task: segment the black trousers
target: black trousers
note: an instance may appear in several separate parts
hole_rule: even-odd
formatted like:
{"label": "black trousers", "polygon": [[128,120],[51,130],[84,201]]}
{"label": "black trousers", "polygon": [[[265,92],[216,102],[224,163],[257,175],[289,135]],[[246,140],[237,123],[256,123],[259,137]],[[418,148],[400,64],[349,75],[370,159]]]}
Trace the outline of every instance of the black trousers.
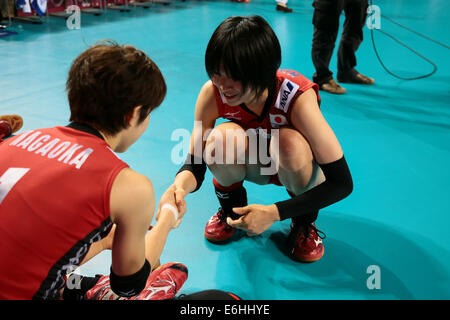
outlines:
{"label": "black trousers", "polygon": [[333,74],[329,69],[329,64],[334,49],[339,27],[339,19],[343,10],[345,13],[345,20],[341,39],[338,50],[338,79],[353,72],[356,65],[356,58],[355,53],[363,39],[363,28],[367,14],[368,0],[314,0],[313,5],[315,9],[313,18],[314,30],[312,48],[312,60],[316,70],[312,80],[320,85],[330,80]]}

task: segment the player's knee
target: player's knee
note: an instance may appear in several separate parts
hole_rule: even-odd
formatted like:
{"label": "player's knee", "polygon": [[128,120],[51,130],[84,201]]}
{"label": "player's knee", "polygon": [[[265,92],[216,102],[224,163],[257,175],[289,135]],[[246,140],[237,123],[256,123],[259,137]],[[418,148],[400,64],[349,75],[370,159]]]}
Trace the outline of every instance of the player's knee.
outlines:
{"label": "player's knee", "polygon": [[225,123],[215,127],[208,137],[206,142],[205,153],[205,160],[209,167],[226,164],[245,164],[247,145],[247,138],[244,130],[239,125],[232,123]]}
{"label": "player's knee", "polygon": [[273,149],[277,148],[279,150],[271,150],[271,152],[277,152],[278,156],[279,166],[287,170],[294,171],[298,170],[303,167],[309,163],[312,163],[313,157],[311,149],[307,140],[296,130],[288,128],[280,129],[279,135],[279,139],[278,144],[270,144]]}

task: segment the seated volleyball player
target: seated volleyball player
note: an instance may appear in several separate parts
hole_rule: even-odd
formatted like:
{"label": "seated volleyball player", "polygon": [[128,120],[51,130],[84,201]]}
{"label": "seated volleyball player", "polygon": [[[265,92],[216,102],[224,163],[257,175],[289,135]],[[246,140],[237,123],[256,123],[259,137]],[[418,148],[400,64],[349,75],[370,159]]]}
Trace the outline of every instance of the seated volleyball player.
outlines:
{"label": "seated volleyball player", "polygon": [[[185,195],[200,189],[207,166],[214,177],[213,181],[220,206],[219,210],[206,224],[204,234],[207,240],[216,243],[225,242],[233,236],[236,228],[244,230],[250,236],[260,234],[269,228],[275,221],[292,219],[289,241],[289,251],[294,259],[305,262],[320,260],[324,253],[324,247],[315,224],[319,210],[345,198],[352,192],[353,185],[351,175],[338,140],[321,113],[318,86],[295,70],[279,70],[281,59],[281,51],[278,39],[266,21],[258,16],[243,17],[235,16],[224,20],[214,32],[207,47],[205,60],[207,72],[210,78],[201,89],[195,107],[195,122],[190,145],[190,152],[184,166],[179,170],[174,182],[178,210],[186,210]],[[244,181],[249,181],[260,185],[273,184],[285,187],[291,199],[278,201],[270,205],[248,204]],[[214,126],[219,117],[230,121]],[[269,164],[263,156],[268,153],[272,156]],[[265,150],[261,150],[264,141],[268,142]]]}
{"label": "seated volleyball player", "polygon": [[[69,73],[67,88],[72,121],[68,126],[31,130],[0,142],[0,256],[3,260],[0,264],[0,299],[119,299],[150,300],[173,299],[187,279],[187,269],[182,263],[167,263],[158,267],[160,257],[169,232],[180,224],[184,211],[178,212],[175,206],[174,187],[170,188],[162,195],[157,212],[157,223],[148,232],[155,208],[153,187],[149,179],[133,170],[114,154],[126,151],[144,132],[149,124],[150,112],[161,104],[166,94],[166,84],[158,67],[145,53],[131,46],[121,46],[110,42],[91,47],[74,60]],[[70,272],[105,249],[112,249],[112,265],[108,276],[84,277]],[[239,299],[234,294],[217,290],[206,290],[185,296],[179,299]],[[19,122],[9,119],[5,137],[20,128]]]}
{"label": "seated volleyball player", "polygon": [[[148,277],[152,267],[156,267],[169,232],[181,221],[183,213],[176,212],[173,191],[162,197],[158,221],[151,231],[147,233],[155,210],[155,201],[153,187],[149,179],[129,168],[114,152],[125,152],[144,132],[148,125],[151,111],[160,105],[166,95],[166,84],[158,67],[145,53],[133,47],[106,43],[91,47],[76,58],[70,69],[67,86],[72,122],[67,126],[30,130],[0,142],[0,254],[2,261],[0,265],[0,299],[59,299],[69,273],[102,250],[112,248],[112,264],[107,284],[119,297],[136,297],[156,279],[171,277],[174,281],[169,290],[159,290],[157,298],[172,298],[187,278],[187,269],[182,264],[172,263],[160,267],[152,277]],[[80,290],[92,288],[98,278],[71,278],[71,287],[79,289],[76,293],[66,288],[63,297],[77,295],[81,299]],[[91,297],[99,293],[91,291]],[[144,298],[151,298],[147,292]]]}

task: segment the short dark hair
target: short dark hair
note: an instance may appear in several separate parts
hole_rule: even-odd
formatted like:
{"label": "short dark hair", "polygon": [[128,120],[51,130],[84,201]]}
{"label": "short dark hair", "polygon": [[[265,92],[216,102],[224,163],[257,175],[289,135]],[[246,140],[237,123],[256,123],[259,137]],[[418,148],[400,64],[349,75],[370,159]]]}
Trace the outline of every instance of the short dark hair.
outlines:
{"label": "short dark hair", "polygon": [[254,15],[249,17],[241,16],[237,16],[229,17],[220,24],[214,32],[208,44],[205,57],[205,62],[207,74],[211,78],[214,74],[219,74],[222,68],[227,76],[239,82],[243,85],[244,90],[249,87],[255,91],[258,96],[267,88],[272,87],[276,79],[276,73],[281,63],[281,48],[277,37],[272,29],[265,19],[259,16]]}
{"label": "short dark hair", "polygon": [[142,106],[139,117],[139,123],[146,119],[149,113],[161,104],[166,94],[166,83],[157,65],[142,51],[130,45],[119,45],[112,41],[103,41],[82,52],[74,61],[70,69],[66,85],[71,113],[70,120],[87,124],[107,134],[113,135],[128,127],[127,120],[136,106]]}

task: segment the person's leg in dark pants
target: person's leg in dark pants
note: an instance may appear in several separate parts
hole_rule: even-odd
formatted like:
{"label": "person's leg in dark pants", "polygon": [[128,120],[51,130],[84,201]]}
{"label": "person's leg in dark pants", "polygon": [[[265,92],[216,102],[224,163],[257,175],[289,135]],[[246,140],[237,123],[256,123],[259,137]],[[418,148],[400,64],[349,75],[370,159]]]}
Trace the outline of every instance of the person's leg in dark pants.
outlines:
{"label": "person's leg in dark pants", "polygon": [[360,45],[363,40],[363,27],[364,27],[367,14],[368,2],[367,0],[345,0],[344,5],[345,19],[342,36],[338,50],[338,73],[337,75],[338,81],[343,82],[358,83],[369,84],[373,83],[373,79],[368,78],[358,73],[355,69],[357,63],[355,54]]}
{"label": "person's leg in dark pants", "polygon": [[329,69],[329,64],[334,48],[339,26],[339,17],[343,7],[343,0],[315,0],[313,4],[315,9],[313,18],[314,30],[312,46],[312,60],[316,70],[315,74],[313,76],[313,81],[319,85],[332,79],[332,73]]}

